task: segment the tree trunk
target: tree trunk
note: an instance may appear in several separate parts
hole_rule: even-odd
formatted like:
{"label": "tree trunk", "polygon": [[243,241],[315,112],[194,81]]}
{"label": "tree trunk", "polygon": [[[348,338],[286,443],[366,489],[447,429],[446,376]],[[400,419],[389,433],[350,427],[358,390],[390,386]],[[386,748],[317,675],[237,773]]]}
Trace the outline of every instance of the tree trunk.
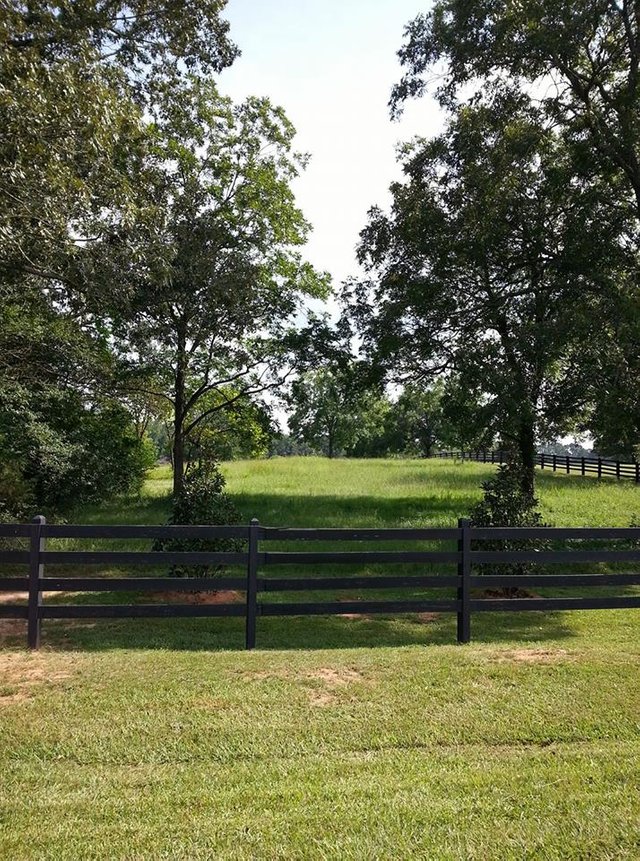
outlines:
{"label": "tree trunk", "polygon": [[174,428],[172,452],[173,470],[173,492],[174,498],[182,489],[185,467],[184,412],[185,406],[186,356],[186,340],[184,331],[181,326],[178,330],[174,398]]}
{"label": "tree trunk", "polygon": [[535,431],[533,418],[530,409],[524,407],[521,413],[518,437],[518,450],[522,466],[522,490],[526,495],[534,496],[535,469]]}

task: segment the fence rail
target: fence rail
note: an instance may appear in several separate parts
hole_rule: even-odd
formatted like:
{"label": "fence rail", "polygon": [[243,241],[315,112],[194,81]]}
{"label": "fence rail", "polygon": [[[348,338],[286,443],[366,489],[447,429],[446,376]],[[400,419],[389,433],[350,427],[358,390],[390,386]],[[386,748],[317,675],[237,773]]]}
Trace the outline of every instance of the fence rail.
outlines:
{"label": "fence rail", "polygon": [[[557,455],[537,452],[535,464],[542,469],[550,469],[555,472],[575,473],[583,475],[594,475],[600,478],[609,476],[619,479],[630,479],[640,484],[640,461],[620,461],[589,457],[577,457],[569,455]],[[437,452],[431,457],[440,458],[450,458],[480,462],[501,464],[507,462],[510,453],[505,450],[460,450],[454,451]]]}
{"label": "fence rail", "polygon": [[[462,518],[456,528],[350,529],[291,529],[261,526],[255,519],[247,526],[89,526],[49,525],[41,515],[30,524],[0,524],[0,538],[29,540],[26,550],[0,550],[0,564],[28,566],[28,576],[0,576],[0,592],[28,592],[28,604],[0,604],[0,618],[26,618],[28,648],[39,648],[42,619],[166,617],[245,617],[247,650],[256,647],[257,619],[262,616],[439,612],[457,614],[457,642],[465,643],[471,640],[471,621],[473,612],[499,611],[640,608],[640,594],[607,596],[507,598],[481,597],[471,591],[491,587],[543,587],[578,588],[640,586],[640,564],[635,572],[596,574],[481,574],[482,566],[526,561],[541,564],[570,565],[587,561],[618,563],[622,561],[640,562],[640,528],[475,528]],[[125,539],[175,538],[188,536],[207,540],[232,537],[245,541],[244,552],[47,551],[46,538]],[[231,589],[245,592],[245,603],[194,604],[44,604],[43,592],[213,591]],[[191,564],[196,565],[242,564],[244,576],[200,577],[127,577],[45,576],[46,564],[99,565],[106,562],[129,565]],[[457,574],[402,574],[334,577],[293,577],[259,576],[259,571],[273,565],[372,563],[456,563]],[[445,588],[454,590],[452,597],[382,600],[270,603],[260,600],[263,593],[354,589]],[[315,552],[271,551],[260,548],[274,541],[430,541],[449,542],[451,549],[435,550]],[[529,540],[542,537],[548,542],[620,540],[628,544],[624,549],[594,548],[550,550],[513,550],[508,543],[502,550],[481,550],[482,542]]]}

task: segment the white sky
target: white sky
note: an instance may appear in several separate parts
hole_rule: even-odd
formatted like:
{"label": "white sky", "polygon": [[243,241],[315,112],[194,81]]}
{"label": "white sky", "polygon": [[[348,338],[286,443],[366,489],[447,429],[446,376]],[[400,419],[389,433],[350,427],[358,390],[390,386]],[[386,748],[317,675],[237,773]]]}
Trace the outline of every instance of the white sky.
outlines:
{"label": "white sky", "polygon": [[429,137],[437,133],[441,122],[438,108],[430,98],[409,103],[401,122],[390,121],[387,105],[392,85],[400,79],[401,71],[396,52],[403,42],[403,26],[430,5],[422,0],[230,0],[224,15],[231,23],[231,35],[243,54],[220,78],[220,90],[237,101],[248,95],[268,96],[274,104],[282,105],[298,132],[295,149],[312,154],[310,165],[295,186],[298,203],[314,229],[304,254],[318,269],[330,271],[336,288],[345,277],[356,274],[355,248],[360,230],[366,225],[368,208],[373,204],[388,205],[388,184],[401,175],[395,156],[396,144],[418,134]]}

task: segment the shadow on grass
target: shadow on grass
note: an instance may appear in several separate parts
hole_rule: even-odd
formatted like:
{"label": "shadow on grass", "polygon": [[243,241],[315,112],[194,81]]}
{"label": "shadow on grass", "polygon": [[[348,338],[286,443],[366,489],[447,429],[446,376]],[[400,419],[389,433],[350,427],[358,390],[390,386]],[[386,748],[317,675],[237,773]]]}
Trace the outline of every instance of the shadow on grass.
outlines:
{"label": "shadow on grass", "polygon": [[[452,645],[456,643],[456,618],[454,614],[426,614],[424,618],[413,616],[347,618],[338,616],[293,617],[266,617],[258,619],[257,650],[329,650],[333,649]],[[244,619],[140,619],[125,620],[48,620],[43,623],[42,647],[55,651],[72,651],[149,650],[220,651],[244,649]],[[505,613],[479,613],[472,619],[472,639],[474,643],[531,642],[563,640],[575,635],[562,614],[534,612]],[[9,635],[2,638],[2,644],[12,648],[24,648],[26,641],[26,625],[21,622],[12,623]],[[0,634],[7,623],[0,622]]]}
{"label": "shadow on grass", "polygon": [[475,503],[478,493],[466,496],[430,494],[385,498],[374,496],[305,495],[302,488],[300,495],[290,495],[247,493],[232,493],[233,499],[246,520],[256,516],[264,526],[334,527],[373,526],[398,527],[409,523],[417,525],[455,525],[459,516]]}

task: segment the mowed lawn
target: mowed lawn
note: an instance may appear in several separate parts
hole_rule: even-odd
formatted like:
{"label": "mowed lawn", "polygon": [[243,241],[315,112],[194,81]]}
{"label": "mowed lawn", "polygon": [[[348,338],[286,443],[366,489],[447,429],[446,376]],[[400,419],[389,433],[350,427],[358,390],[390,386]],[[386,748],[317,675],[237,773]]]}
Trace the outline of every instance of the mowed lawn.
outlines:
{"label": "mowed lawn", "polygon": [[[456,646],[454,617],[260,618],[256,652],[242,652],[242,619],[44,622],[41,653],[23,652],[21,623],[2,622],[5,648],[0,652],[0,858],[459,859],[640,859],[640,611],[622,610],[564,613],[479,614],[473,621],[473,644]],[[266,525],[345,526],[452,525],[480,495],[479,482],[493,472],[489,466],[438,461],[338,461],[286,459],[225,464],[230,488],[245,518],[256,516]],[[640,489],[630,484],[543,473],[538,486],[545,518],[556,525],[626,525],[640,514]],[[162,522],[167,512],[168,473],[157,469],[140,500],[81,513],[85,522]]]}

